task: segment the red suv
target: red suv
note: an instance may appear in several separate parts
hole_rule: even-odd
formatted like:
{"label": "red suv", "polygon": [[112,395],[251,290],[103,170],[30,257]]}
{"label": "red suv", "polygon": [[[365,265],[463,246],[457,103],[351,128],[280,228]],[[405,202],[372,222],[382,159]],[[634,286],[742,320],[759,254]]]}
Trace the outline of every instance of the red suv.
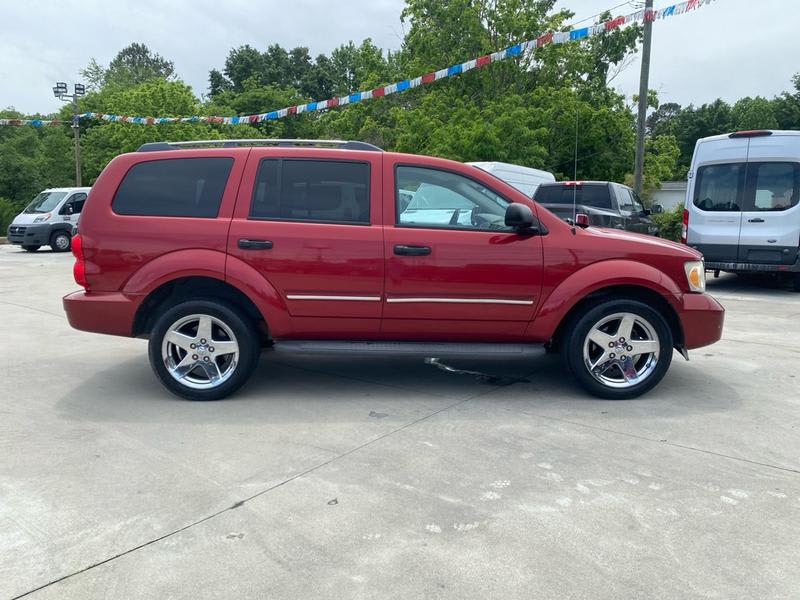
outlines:
{"label": "red suv", "polygon": [[264,347],[297,352],[386,353],[395,355],[519,357],[557,350],[580,383],[592,394],[607,398],[632,398],[656,386],[669,367],[674,347],[681,352],[713,343],[721,337],[724,309],[705,292],[705,272],[701,254],[683,245],[617,230],[569,225],[508,184],[472,166],[438,158],[385,152],[366,143],[304,140],[239,140],[148,144],[112,160],[94,184],[73,244],[75,280],[85,289],[63,298],[70,325],[81,330],[149,339],[149,362],[164,385],[177,395],[196,400],[219,399],[232,393],[249,378]]}

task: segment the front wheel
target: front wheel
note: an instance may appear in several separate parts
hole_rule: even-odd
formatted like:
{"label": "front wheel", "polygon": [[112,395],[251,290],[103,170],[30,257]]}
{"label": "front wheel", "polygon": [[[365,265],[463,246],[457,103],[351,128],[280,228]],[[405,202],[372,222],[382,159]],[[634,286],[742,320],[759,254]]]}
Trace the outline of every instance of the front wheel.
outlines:
{"label": "front wheel", "polygon": [[671,331],[663,316],[644,303],[634,300],[613,299],[598,304],[574,320],[567,328],[563,353],[566,364],[584,388],[597,397],[609,399],[625,399],[637,397],[655,387],[665,375],[671,362],[673,347],[673,340]]}
{"label": "front wheel", "polygon": [[56,252],[65,252],[70,249],[71,241],[71,237],[70,233],[64,230],[60,230],[53,233],[49,241],[49,244],[52,250]]}
{"label": "front wheel", "polygon": [[245,383],[255,368],[260,354],[260,343],[254,325],[236,308],[226,303],[214,299],[186,301],[169,308],[157,320],[152,330],[149,342],[149,357],[152,368],[167,389],[178,396],[192,400],[218,400],[230,395]]}

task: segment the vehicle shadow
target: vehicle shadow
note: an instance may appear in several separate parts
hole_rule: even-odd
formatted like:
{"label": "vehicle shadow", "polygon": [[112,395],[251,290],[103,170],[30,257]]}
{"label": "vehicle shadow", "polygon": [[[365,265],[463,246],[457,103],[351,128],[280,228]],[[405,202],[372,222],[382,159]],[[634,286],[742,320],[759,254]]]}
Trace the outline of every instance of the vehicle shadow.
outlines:
{"label": "vehicle shadow", "polygon": [[739,275],[728,273],[723,273],[717,279],[710,275],[707,281],[707,291],[713,295],[718,292],[735,293],[743,293],[761,295],[773,295],[777,292],[787,296],[800,298],[800,294],[792,291],[792,285],[788,278],[767,274],[749,274]]}
{"label": "vehicle shadow", "polygon": [[686,363],[678,356],[664,380],[653,391],[635,400],[609,401],[589,397],[562,368],[557,356],[544,356],[531,360],[456,360],[431,364],[422,359],[405,358],[280,355],[265,352],[253,378],[234,396],[217,402],[192,402],[172,396],[158,382],[144,357],[126,361],[90,375],[74,388],[65,390],[56,407],[67,419],[104,422],[244,424],[265,423],[316,423],[381,419],[406,423],[465,400],[487,410],[509,410],[574,416],[604,414],[610,411],[633,419],[680,418],[693,414],[730,412],[741,403],[737,391],[695,363]]}

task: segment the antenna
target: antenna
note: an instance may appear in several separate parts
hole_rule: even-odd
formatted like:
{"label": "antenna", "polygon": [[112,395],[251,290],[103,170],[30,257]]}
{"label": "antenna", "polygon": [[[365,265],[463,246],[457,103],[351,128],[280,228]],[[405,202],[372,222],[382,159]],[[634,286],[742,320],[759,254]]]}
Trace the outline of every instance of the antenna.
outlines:
{"label": "antenna", "polygon": [[573,215],[572,219],[573,227],[573,235],[575,232],[576,213],[577,181],[578,146],[578,141],[579,139],[578,134],[579,114],[577,101],[576,104],[575,127],[574,165],[573,180],[574,183],[573,188]]}

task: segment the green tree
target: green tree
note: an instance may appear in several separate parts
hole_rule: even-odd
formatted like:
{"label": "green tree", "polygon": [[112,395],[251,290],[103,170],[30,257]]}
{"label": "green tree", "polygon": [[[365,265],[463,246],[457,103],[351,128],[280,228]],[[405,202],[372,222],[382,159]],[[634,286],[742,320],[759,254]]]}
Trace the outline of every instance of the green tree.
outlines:
{"label": "green tree", "polygon": [[762,129],[776,129],[780,126],[775,115],[773,102],[763,97],[758,96],[754,98],[747,97],[739,100],[731,107],[731,117],[734,130]]}
{"label": "green tree", "polygon": [[[110,63],[103,73],[102,84],[123,87],[135,86],[149,80],[159,78],[168,79],[174,76],[174,64],[160,55],[151,51],[145,44],[137,43],[132,43],[121,50]],[[90,73],[99,67],[94,59],[87,68]]]}

